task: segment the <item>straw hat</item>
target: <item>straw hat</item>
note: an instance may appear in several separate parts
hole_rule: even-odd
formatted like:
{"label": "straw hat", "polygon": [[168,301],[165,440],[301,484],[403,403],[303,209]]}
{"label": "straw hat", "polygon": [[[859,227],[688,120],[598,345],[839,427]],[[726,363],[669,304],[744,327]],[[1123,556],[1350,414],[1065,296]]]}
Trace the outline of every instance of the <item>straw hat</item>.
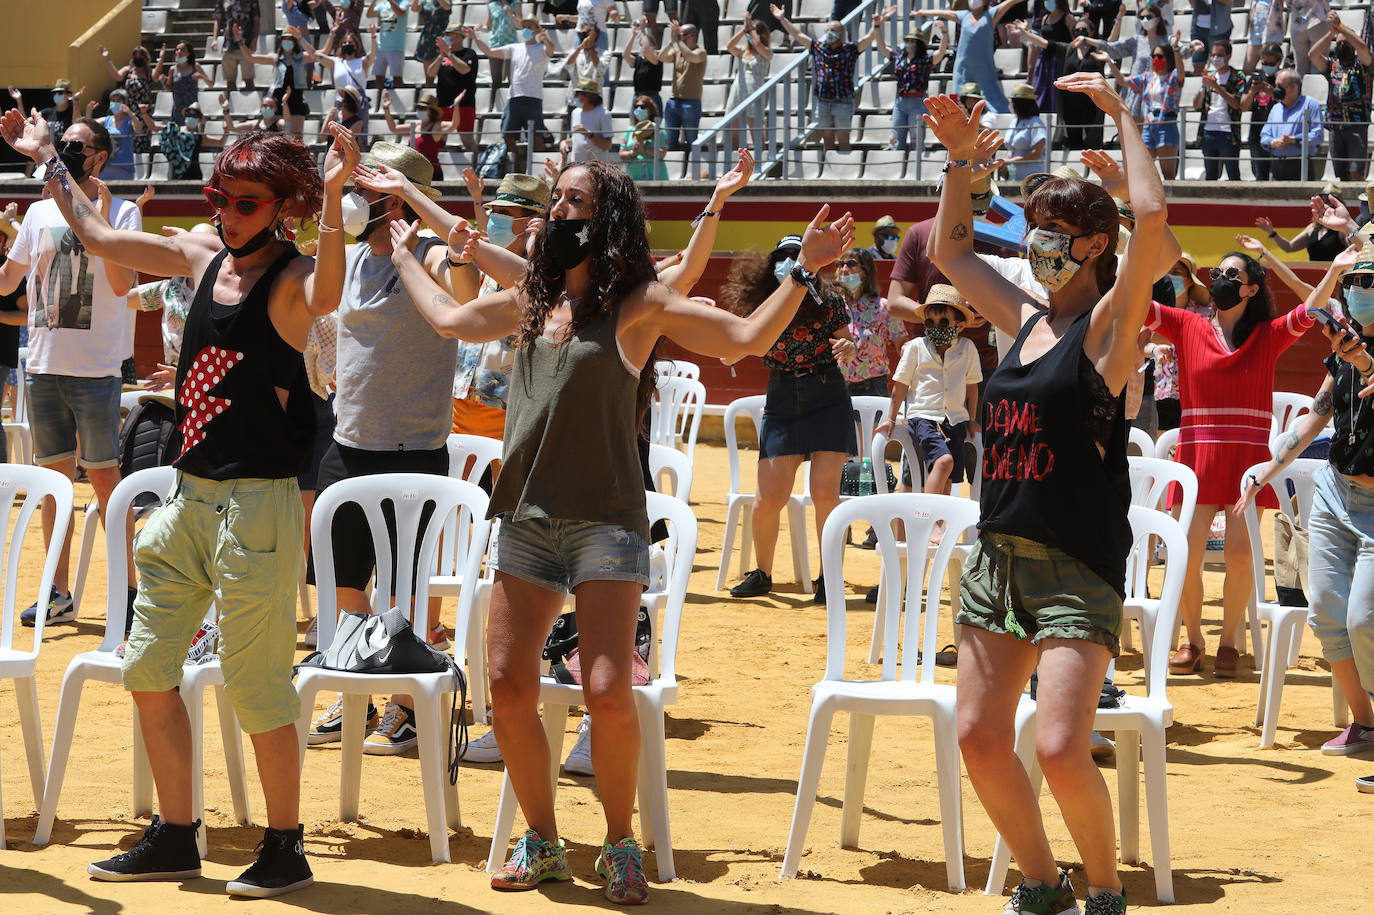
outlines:
{"label": "straw hat", "polygon": [[71,83],[69,79],[61,78],[55,81],[53,88],[54,92],[60,91],[70,93],[71,91]]}
{"label": "straw hat", "polygon": [[1177,259],[1187,266],[1190,284],[1187,293],[1190,298],[1199,293],[1205,301],[1210,295],[1208,288],[1197,281],[1198,269],[1196,260],[1188,252],[1183,251]]}
{"label": "straw hat", "polygon": [[601,88],[598,82],[594,79],[587,77],[583,77],[578,80],[576,92],[595,96],[599,101],[602,97]]}
{"label": "straw hat", "polygon": [[1025,99],[1034,100],[1036,97],[1034,88],[1025,82],[1014,86],[1009,97],[1013,99]]}
{"label": "straw hat", "polygon": [[361,95],[357,87],[352,85],[343,87],[339,90],[340,94],[347,96],[351,99],[355,106],[361,108]]}
{"label": "straw hat", "polygon": [[973,318],[973,313],[966,301],[953,286],[945,284],[935,284],[929,289],[925,302],[916,307],[915,316],[917,321],[922,323],[925,319],[926,312],[931,306],[940,305],[947,306],[957,311],[962,315],[964,324],[970,322]]}
{"label": "straw hat", "polygon": [[970,98],[983,99],[980,83],[974,82],[966,82],[962,87],[958,97],[963,98]]}
{"label": "straw hat", "polygon": [[1374,273],[1374,241],[1366,236],[1362,247],[1358,255],[1357,260],[1349,273],[1353,274]]}
{"label": "straw hat", "polygon": [[433,92],[427,92],[420,95],[415,104],[416,109],[423,108],[429,109],[437,113],[441,111],[441,107],[438,102],[437,97]]}
{"label": "straw hat", "polygon": [[[384,165],[400,173],[432,200],[439,200],[440,192],[431,186],[433,178],[433,165],[421,154],[413,148],[386,141],[377,141],[363,158],[361,164],[371,167]],[[345,187],[354,184],[352,176],[345,180]]]}
{"label": "straw hat", "polygon": [[898,226],[894,218],[890,215],[884,215],[875,222],[874,231],[881,229],[888,228],[897,230]]}
{"label": "straw hat", "polygon": [[503,178],[490,205],[516,207],[527,210],[535,214],[541,214],[547,209],[550,198],[550,189],[542,180],[526,174],[510,173]]}
{"label": "straw hat", "polygon": [[1360,202],[1368,204],[1374,201],[1374,183],[1372,183],[1368,185],[1367,184],[1365,192],[1358,195],[1358,199]]}
{"label": "straw hat", "polygon": [[1337,184],[1329,181],[1324,183],[1321,189],[1321,194],[1324,196],[1329,195],[1337,197],[1339,200],[1344,198],[1342,188]]}

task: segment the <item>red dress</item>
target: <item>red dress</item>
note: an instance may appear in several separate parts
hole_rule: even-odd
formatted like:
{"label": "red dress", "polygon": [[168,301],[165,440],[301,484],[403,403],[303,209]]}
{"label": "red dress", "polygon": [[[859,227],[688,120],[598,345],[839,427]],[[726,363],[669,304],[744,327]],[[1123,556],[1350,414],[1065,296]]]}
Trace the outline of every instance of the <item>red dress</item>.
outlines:
{"label": "red dress", "polygon": [[[1269,445],[1273,406],[1274,372],[1278,357],[1315,323],[1304,305],[1255,327],[1238,350],[1230,351],[1209,319],[1189,311],[1154,303],[1146,326],[1174,344],[1179,367],[1182,415],[1176,459],[1193,469],[1199,481],[1197,504],[1230,506],[1239,498],[1241,478],[1248,467],[1271,460]],[[1278,507],[1271,490],[1265,488],[1257,503],[1262,507]]]}

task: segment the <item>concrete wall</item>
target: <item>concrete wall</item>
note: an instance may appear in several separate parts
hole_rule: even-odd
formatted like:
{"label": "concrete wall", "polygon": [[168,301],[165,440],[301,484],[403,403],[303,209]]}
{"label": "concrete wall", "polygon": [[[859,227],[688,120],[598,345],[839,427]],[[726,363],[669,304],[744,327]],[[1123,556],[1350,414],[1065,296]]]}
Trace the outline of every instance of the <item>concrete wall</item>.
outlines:
{"label": "concrete wall", "polygon": [[25,0],[9,0],[5,3],[4,28],[0,33],[0,60],[4,61],[2,82],[19,87],[51,86],[58,77],[70,79],[74,90],[87,85],[81,104],[113,86],[113,80],[96,48],[104,43],[118,64],[127,63],[128,52],[141,40],[141,0],[65,0],[57,4]]}

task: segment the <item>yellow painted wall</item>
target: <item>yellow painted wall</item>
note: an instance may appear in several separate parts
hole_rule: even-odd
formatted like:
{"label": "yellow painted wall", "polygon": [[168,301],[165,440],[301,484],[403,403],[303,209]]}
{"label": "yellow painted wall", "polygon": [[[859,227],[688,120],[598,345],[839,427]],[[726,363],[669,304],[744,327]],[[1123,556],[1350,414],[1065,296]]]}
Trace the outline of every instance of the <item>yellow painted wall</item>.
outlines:
{"label": "yellow painted wall", "polygon": [[129,52],[141,39],[141,0],[119,0],[112,5],[110,0],[63,0],[59,3],[49,3],[38,0],[4,0],[4,27],[0,31],[0,58],[4,83],[22,87],[51,86],[57,78],[70,79],[74,91],[85,85],[88,90],[79,102],[83,104],[113,86],[114,82],[96,49],[99,44],[107,45],[116,64],[126,63]]}

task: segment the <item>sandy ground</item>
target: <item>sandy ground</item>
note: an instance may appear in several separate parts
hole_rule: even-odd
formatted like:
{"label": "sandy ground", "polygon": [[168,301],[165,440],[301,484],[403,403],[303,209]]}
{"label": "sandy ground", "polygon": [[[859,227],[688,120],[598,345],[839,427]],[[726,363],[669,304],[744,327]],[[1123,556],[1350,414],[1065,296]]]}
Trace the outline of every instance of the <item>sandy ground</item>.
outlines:
{"label": "sandy ground", "polygon": [[[839,827],[848,725],[841,715],[835,723],[798,880],[778,879],[801,762],[811,687],[825,666],[825,613],[797,592],[786,563],[778,562],[778,592],[767,599],[733,601],[714,591],[728,478],[723,447],[703,445],[697,449],[695,485],[701,540],[683,627],[680,703],[669,709],[667,759],[677,881],[652,887],[652,905],[674,912],[1000,912],[1005,901],[982,896],[995,833],[965,778],[964,789],[966,893],[947,892],[929,725],[920,719],[889,719],[878,723],[858,848],[839,847]],[[1370,797],[1355,793],[1353,777],[1374,772],[1374,761],[1322,756],[1317,747],[1332,735],[1329,678],[1314,638],[1307,637],[1299,669],[1290,670],[1276,749],[1260,750],[1253,719],[1259,681],[1246,656],[1240,680],[1226,684],[1206,675],[1172,679],[1169,689],[1177,714],[1168,735],[1169,801],[1177,910],[1255,913],[1350,911],[1368,855]],[[309,751],[304,776],[302,812],[316,886],[278,901],[252,904],[254,909],[300,908],[320,912],[537,911],[568,905],[607,907],[592,867],[603,831],[593,779],[562,777],[556,801],[576,880],[537,892],[504,896],[489,889],[484,871],[501,775],[499,765],[464,765],[459,785],[464,826],[450,834],[452,865],[430,862],[417,759],[363,757],[364,790],[358,823],[338,821],[338,750]],[[0,907],[10,912],[133,912],[218,909],[245,905],[226,898],[223,885],[250,862],[261,828],[234,825],[218,729],[206,731],[206,797],[210,847],[204,878],[183,884],[98,884],[85,875],[86,863],[129,847],[144,824],[130,814],[130,700],[115,686],[87,687],[52,843],[32,845],[36,816],[10,682],[1,691],[6,850],[0,852]],[[45,745],[51,738],[62,672],[72,655],[98,646],[103,627],[94,611],[104,594],[104,559],[96,559],[87,609],[78,623],[49,630],[37,668]],[[874,554],[847,550],[850,675],[872,676],[862,663],[872,611],[859,597],[876,578]],[[1133,907],[1156,904],[1149,838],[1142,811],[1142,865],[1121,868]],[[1042,800],[1052,844],[1064,865],[1074,868],[1078,857],[1048,793]],[[1213,646],[1220,616],[1220,572],[1208,571],[1206,617]],[[1119,665],[1122,686],[1139,684],[1140,655],[1127,651]],[[247,741],[254,813],[263,815]],[[1114,798],[1117,784],[1110,763],[1103,768]],[[36,585],[27,584],[18,606],[27,606]],[[569,717],[566,754],[579,718]]]}

